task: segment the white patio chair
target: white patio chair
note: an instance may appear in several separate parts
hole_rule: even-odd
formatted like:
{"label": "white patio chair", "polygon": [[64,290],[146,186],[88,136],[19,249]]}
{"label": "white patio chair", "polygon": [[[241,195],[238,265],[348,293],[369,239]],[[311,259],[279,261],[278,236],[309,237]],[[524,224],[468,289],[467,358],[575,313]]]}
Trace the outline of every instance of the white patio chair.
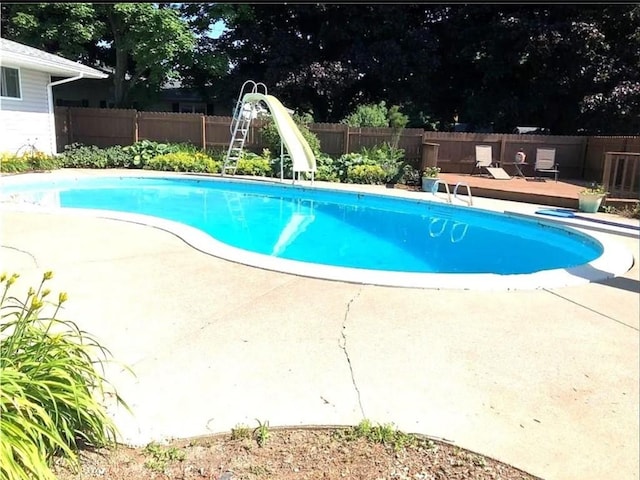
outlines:
{"label": "white patio chair", "polygon": [[557,182],[559,171],[559,165],[555,161],[556,148],[537,148],[535,165],[534,170],[535,180],[540,177],[537,173],[553,173],[555,177],[555,182]]}

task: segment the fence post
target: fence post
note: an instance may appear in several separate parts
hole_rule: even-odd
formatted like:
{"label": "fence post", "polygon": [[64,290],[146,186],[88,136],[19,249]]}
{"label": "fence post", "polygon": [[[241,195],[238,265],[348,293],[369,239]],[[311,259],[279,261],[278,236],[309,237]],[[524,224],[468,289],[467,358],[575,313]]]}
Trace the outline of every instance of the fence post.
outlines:
{"label": "fence post", "polygon": [[204,151],[206,151],[206,119],[205,115],[201,115],[201,129],[202,149]]}
{"label": "fence post", "polygon": [[139,139],[139,128],[138,123],[139,117],[139,113],[136,109],[134,116],[133,129],[133,143],[135,144]]}
{"label": "fence post", "polygon": [[607,192],[611,190],[611,169],[613,156],[610,152],[606,152],[605,155],[604,167],[602,184]]}
{"label": "fence post", "polygon": [[581,160],[582,164],[581,173],[581,179],[584,179],[585,177],[587,163],[586,154],[587,156],[588,145],[590,137],[583,137],[583,139],[581,147]]}
{"label": "fence post", "polygon": [[344,152],[342,153],[346,154],[349,153],[349,143],[350,129],[348,124],[347,124],[345,129],[344,138],[344,146],[343,148]]}

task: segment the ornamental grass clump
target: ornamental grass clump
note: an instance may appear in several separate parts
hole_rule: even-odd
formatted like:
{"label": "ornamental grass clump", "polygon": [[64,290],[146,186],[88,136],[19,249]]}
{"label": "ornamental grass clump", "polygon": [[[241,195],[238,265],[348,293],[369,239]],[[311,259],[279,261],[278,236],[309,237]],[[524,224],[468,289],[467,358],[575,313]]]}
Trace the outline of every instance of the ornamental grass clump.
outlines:
{"label": "ornamental grass clump", "polygon": [[[56,303],[48,301],[51,291],[43,286],[52,276],[52,272],[46,272],[37,290],[30,288],[24,301],[10,295],[9,290],[20,275],[0,274],[0,288],[3,288],[0,313],[0,479],[56,479],[51,467],[54,456],[64,458],[74,467],[79,467],[77,448],[82,445],[99,447],[115,444],[117,429],[100,402],[108,384],[98,369],[102,369],[110,353],[87,333],[80,330],[73,322],[60,320],[56,316],[67,297],[66,293],[59,293]],[[53,307],[53,316],[44,315],[45,307]],[[117,402],[129,409],[117,393],[113,392]]]}

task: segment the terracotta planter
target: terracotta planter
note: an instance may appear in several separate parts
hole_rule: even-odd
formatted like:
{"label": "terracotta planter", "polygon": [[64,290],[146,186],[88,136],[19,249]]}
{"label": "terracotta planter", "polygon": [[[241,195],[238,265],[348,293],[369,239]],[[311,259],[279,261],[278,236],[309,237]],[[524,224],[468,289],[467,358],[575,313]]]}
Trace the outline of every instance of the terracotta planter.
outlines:
{"label": "terracotta planter", "polygon": [[578,198],[579,202],[579,211],[587,213],[597,213],[606,195],[600,194],[579,194]]}
{"label": "terracotta planter", "polygon": [[422,190],[426,192],[436,193],[438,188],[438,184],[437,183],[439,179],[438,178],[426,177],[422,177]]}

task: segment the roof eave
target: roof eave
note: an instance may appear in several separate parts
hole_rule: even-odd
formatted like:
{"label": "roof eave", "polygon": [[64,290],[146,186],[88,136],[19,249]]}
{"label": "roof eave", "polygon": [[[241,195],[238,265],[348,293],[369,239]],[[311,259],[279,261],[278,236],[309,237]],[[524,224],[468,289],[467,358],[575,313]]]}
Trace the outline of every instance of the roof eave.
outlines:
{"label": "roof eave", "polygon": [[63,66],[42,58],[35,58],[13,52],[9,52],[3,51],[0,59],[0,63],[4,65],[8,64],[40,71],[44,71],[57,76],[76,76],[82,73],[84,78],[99,79],[107,78],[108,75],[90,67],[79,65],[79,69],[72,66]]}

